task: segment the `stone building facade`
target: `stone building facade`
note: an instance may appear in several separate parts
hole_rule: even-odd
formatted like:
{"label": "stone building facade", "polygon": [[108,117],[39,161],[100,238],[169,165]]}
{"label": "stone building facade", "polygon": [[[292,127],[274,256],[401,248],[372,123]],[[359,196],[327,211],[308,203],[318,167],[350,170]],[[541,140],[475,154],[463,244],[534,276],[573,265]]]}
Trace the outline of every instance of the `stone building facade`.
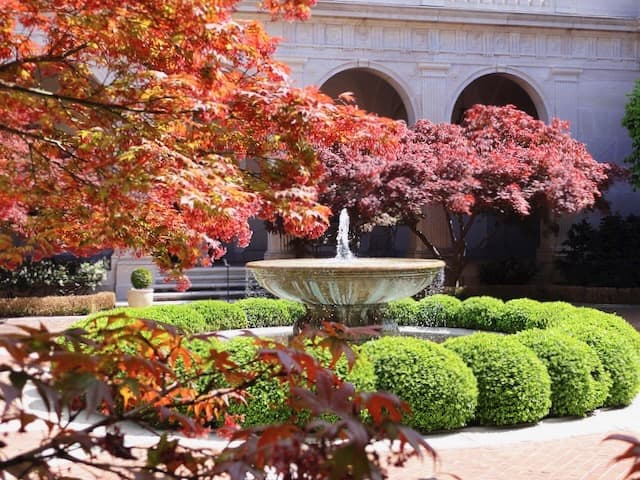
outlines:
{"label": "stone building facade", "polygon": [[[248,5],[240,10],[243,17],[264,19],[270,33],[282,39],[277,56],[291,67],[293,80],[300,85],[316,84],[331,95],[351,90],[361,107],[411,124],[422,117],[436,122],[456,122],[463,110],[475,103],[499,104],[512,103],[545,121],[555,117],[570,121],[573,136],[584,143],[597,160],[621,163],[630,150],[631,142],[621,122],[628,94],[640,75],[640,1],[633,0],[320,0],[308,22],[271,23]],[[282,239],[269,237],[258,228],[254,246],[243,252],[236,252],[235,262],[254,258],[266,250],[266,256],[281,256],[286,244]],[[640,196],[627,185],[617,184],[607,194],[614,210],[623,213],[640,212]],[[529,247],[542,263],[549,263],[559,245],[559,238],[538,229],[538,234]],[[430,229],[442,249],[446,250],[447,238],[443,224],[434,213],[425,228]],[[414,241],[405,238],[407,254],[422,255]],[[480,229],[496,228],[488,217]],[[122,274],[113,279],[114,283],[128,282]],[[562,222],[566,229],[575,219],[566,217]],[[129,265],[133,260],[122,257],[121,263]],[[493,246],[503,250],[504,243]]]}

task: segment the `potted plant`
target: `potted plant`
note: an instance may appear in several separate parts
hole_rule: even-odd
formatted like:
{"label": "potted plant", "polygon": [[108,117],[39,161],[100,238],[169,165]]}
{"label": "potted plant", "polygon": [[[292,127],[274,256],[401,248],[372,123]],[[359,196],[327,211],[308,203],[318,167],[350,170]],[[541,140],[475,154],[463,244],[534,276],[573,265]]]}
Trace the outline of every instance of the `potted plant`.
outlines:
{"label": "potted plant", "polygon": [[140,267],[132,271],[130,279],[133,288],[129,289],[127,296],[128,304],[131,307],[144,307],[152,305],[153,301],[153,288],[150,288],[153,280],[150,270],[144,267]]}

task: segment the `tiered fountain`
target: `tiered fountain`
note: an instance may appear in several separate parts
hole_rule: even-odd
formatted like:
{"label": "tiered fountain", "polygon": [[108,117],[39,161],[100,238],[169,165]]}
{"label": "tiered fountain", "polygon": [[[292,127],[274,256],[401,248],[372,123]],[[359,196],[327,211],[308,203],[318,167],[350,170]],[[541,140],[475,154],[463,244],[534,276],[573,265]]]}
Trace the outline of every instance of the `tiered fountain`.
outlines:
{"label": "tiered fountain", "polygon": [[[337,257],[328,259],[280,259],[249,262],[247,266],[253,274],[260,285],[277,297],[303,302],[307,307],[309,313],[302,323],[318,326],[320,322],[328,320],[340,322],[348,326],[379,325],[383,324],[382,307],[390,301],[412,296],[434,283],[444,267],[444,262],[432,259],[390,258],[356,258],[348,247],[349,218],[345,208],[341,213],[338,235]],[[386,330],[393,329],[393,325],[383,325]],[[296,325],[295,329],[299,331],[302,325]]]}

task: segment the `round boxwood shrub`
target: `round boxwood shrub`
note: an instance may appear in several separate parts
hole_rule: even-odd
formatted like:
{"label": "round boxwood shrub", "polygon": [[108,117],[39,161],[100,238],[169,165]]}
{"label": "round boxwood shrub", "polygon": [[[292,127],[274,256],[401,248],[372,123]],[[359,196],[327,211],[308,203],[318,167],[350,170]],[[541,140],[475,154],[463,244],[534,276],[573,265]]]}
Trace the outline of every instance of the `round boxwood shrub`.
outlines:
{"label": "round boxwood shrub", "polygon": [[477,297],[470,297],[462,302],[456,314],[456,323],[458,327],[493,331],[496,327],[496,321],[501,315],[504,304],[502,300],[487,296],[479,296]]}
{"label": "round boxwood shrub", "polygon": [[245,298],[234,303],[243,310],[247,318],[249,328],[263,327],[282,326],[291,325],[292,323],[290,312],[286,305],[277,300],[273,299],[258,297],[253,298]]}
{"label": "round boxwood shrub", "polygon": [[512,333],[528,329],[541,327],[545,322],[542,320],[544,316],[544,311],[540,309],[541,303],[537,301],[525,298],[521,298],[508,301],[503,305],[500,315],[496,318],[495,329],[501,332]]}
{"label": "round boxwood shrub", "polygon": [[377,381],[377,389],[392,392],[408,403],[411,408],[411,413],[405,420],[408,425],[422,431],[429,431],[462,427],[473,418],[478,393],[475,378],[459,357],[435,343],[414,338],[400,337],[384,337],[363,343],[363,349],[374,365]]}
{"label": "round boxwood shrub", "polygon": [[551,381],[551,407],[550,414],[558,416],[583,416],[592,411],[603,404],[608,396],[611,383],[611,378],[604,368],[596,352],[585,343],[560,332],[551,330],[532,329],[517,334],[515,338],[533,351],[547,368]]}
{"label": "round boxwood shrub", "polygon": [[536,357],[535,353],[512,337],[488,333],[478,333],[473,335],[448,339],[443,346],[458,354],[471,369],[477,379],[479,392],[476,413],[476,420],[483,424],[506,425],[536,422],[548,414],[551,404],[551,382],[544,364]]}
{"label": "round boxwood shrub", "polygon": [[442,294],[437,294],[425,297],[419,301],[416,307],[416,326],[426,326],[441,327],[445,326],[456,327],[456,315],[463,301],[453,296]]}
{"label": "round boxwood shrub", "polygon": [[640,333],[624,319],[618,315],[601,311],[593,308],[582,307],[573,309],[571,317],[572,321],[587,322],[601,328],[619,333],[634,345],[640,361]]}
{"label": "round boxwood shrub", "polygon": [[[246,403],[232,403],[229,408],[229,413],[240,415],[242,419],[240,423],[244,426],[249,426],[289,421],[294,414],[288,403],[290,396],[288,385],[266,375],[257,378],[255,382],[246,389],[248,396]],[[256,361],[256,354],[258,349],[251,337],[236,337],[227,341],[221,342],[215,342],[211,344],[230,353],[231,359],[238,364],[241,371],[246,372],[259,372],[264,365]],[[353,383],[357,390],[368,391],[372,390],[375,385],[375,377],[374,368],[370,360],[365,355],[361,354],[350,371],[345,357],[340,358],[335,367],[336,374],[344,380]],[[330,355],[326,350],[318,347],[309,346],[308,351],[328,367],[330,363]],[[203,349],[202,344],[198,348]]]}
{"label": "round boxwood shrub", "polygon": [[142,267],[133,270],[131,274],[130,278],[132,285],[135,289],[145,289],[150,287],[153,280],[152,275],[149,269]]}
{"label": "round boxwood shrub", "polygon": [[550,328],[558,324],[567,318],[571,317],[576,308],[576,307],[567,302],[557,301],[551,302],[540,302],[538,308],[538,313],[535,317],[534,323],[529,328]]}
{"label": "round boxwood shrub", "polygon": [[241,329],[249,327],[247,318],[242,308],[235,304],[220,300],[203,300],[194,302],[188,304],[191,308],[203,316],[206,327],[204,331],[211,331],[233,329]]}
{"label": "round boxwood shrub", "polygon": [[612,381],[608,396],[603,406],[613,407],[629,405],[640,390],[640,372],[638,356],[633,344],[627,337],[592,318],[576,318],[572,320],[566,320],[553,329],[565,333],[586,343],[594,350],[600,359],[604,368],[610,376]]}
{"label": "round boxwood shrub", "polygon": [[411,298],[403,299],[392,301],[385,306],[384,313],[385,318],[389,320],[394,321],[399,325],[404,326],[411,326],[416,325],[416,312],[417,302]]}

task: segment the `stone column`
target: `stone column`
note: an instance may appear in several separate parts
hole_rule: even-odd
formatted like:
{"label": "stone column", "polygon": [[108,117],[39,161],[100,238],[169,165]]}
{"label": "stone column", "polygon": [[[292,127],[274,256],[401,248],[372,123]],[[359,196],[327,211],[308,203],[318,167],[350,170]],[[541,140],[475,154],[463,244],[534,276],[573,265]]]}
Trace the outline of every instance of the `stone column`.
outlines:
{"label": "stone column", "polygon": [[421,78],[421,92],[422,100],[421,107],[422,111],[418,113],[418,118],[422,118],[427,119],[433,122],[449,122],[451,119],[447,117],[445,101],[447,90],[447,79],[452,65],[446,64],[419,63],[417,67]]}
{"label": "stone column", "polygon": [[[579,117],[578,113],[579,99],[579,78],[582,71],[581,69],[555,67],[550,70],[554,88],[554,110],[551,116],[570,122],[571,130],[574,137],[579,130]],[[566,215],[561,217],[555,217],[551,220],[554,224],[550,225],[541,220],[540,229],[540,242],[536,254],[536,260],[539,268],[539,272],[536,278],[539,283],[550,283],[554,278],[554,260],[562,247],[562,243],[572,223],[575,219],[575,216]]]}
{"label": "stone column", "polygon": [[291,246],[291,242],[295,236],[275,233],[267,233],[267,249],[264,255],[264,259],[293,258],[294,254]]}

